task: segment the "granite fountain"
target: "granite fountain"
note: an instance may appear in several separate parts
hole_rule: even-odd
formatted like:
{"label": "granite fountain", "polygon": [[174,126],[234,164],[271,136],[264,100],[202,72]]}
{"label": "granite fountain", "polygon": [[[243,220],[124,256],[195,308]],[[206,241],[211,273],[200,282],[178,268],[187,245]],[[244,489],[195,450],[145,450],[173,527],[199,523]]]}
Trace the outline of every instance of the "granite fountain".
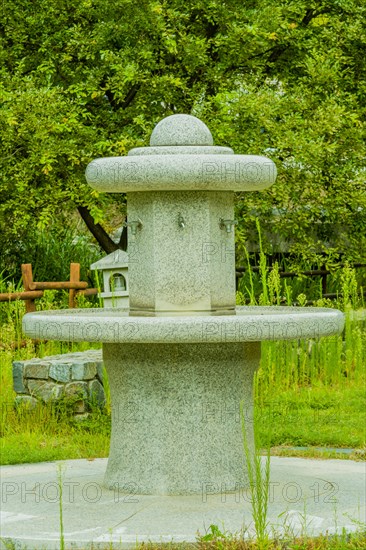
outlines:
{"label": "granite fountain", "polygon": [[246,462],[243,450],[242,419],[243,413],[249,444],[253,446],[252,420],[253,412],[252,384],[254,374],[259,365],[262,341],[321,337],[339,333],[344,323],[342,312],[332,309],[291,307],[239,307],[235,305],[234,216],[234,191],[259,191],[272,185],[276,178],[276,167],[271,160],[263,156],[237,155],[228,147],[214,146],[210,131],[204,123],[190,115],[177,114],[161,120],[152,132],[150,146],[132,149],[126,157],[99,158],[88,164],[85,177],[92,188],[100,192],[127,193],[130,309],[90,309],[35,312],[24,316],[24,331],[29,337],[73,341],[102,342],[104,360],[110,383],[112,410],[112,431],[109,457],[104,483],[107,488],[124,487],[133,482],[139,486],[136,492],[142,495],[201,495],[204,486],[211,484],[228,492],[246,484]]}

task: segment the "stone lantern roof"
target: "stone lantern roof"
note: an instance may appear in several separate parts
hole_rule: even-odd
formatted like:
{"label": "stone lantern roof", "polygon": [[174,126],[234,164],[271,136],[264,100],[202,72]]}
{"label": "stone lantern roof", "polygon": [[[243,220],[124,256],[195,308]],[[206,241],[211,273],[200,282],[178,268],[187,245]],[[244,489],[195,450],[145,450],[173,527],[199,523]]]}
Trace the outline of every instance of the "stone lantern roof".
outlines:
{"label": "stone lantern roof", "polygon": [[120,249],[115,250],[115,251],[98,261],[93,263],[90,267],[90,269],[95,270],[103,270],[121,268],[128,267],[128,253]]}

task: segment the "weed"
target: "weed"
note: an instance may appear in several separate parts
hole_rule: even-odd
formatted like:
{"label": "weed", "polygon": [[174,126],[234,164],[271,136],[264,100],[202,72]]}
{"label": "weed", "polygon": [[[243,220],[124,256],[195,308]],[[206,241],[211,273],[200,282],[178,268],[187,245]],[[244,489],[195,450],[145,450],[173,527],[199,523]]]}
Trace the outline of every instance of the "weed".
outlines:
{"label": "weed", "polygon": [[59,499],[59,512],[60,532],[60,550],[65,550],[64,530],[63,521],[63,465],[59,463],[57,473],[57,479]]}
{"label": "weed", "polygon": [[[270,473],[270,446],[267,447],[264,463],[261,454],[261,446],[258,437],[258,431],[255,425],[254,432],[254,450],[251,446],[248,435],[251,431],[245,423],[244,403],[241,403],[241,414],[243,441],[243,448],[245,456],[248,475],[251,500],[252,515],[255,529],[257,542],[259,550],[267,550],[269,545],[268,524],[268,509],[269,495]],[[254,417],[254,425],[256,421]]]}

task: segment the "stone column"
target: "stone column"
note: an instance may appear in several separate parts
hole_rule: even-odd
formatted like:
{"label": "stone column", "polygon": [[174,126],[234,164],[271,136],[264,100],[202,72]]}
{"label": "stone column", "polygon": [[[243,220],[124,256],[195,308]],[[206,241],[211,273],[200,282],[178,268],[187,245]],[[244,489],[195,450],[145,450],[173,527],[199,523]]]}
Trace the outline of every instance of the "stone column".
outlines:
{"label": "stone column", "polygon": [[112,433],[109,459],[105,479],[105,486],[127,492],[162,495],[202,494],[217,491],[234,491],[246,484],[246,470],[243,443],[241,405],[243,412],[249,445],[253,449],[253,431],[252,396],[253,376],[260,360],[260,342],[243,343],[153,344],[104,344],[103,355],[111,385],[112,419]]}

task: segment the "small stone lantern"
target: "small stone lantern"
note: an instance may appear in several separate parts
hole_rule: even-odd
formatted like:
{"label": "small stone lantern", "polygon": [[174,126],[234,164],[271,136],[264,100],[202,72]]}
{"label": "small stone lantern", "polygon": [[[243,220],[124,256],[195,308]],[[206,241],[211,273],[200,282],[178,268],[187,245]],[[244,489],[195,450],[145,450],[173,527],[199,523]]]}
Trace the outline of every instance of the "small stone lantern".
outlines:
{"label": "small stone lantern", "polygon": [[118,307],[129,308],[129,302],[128,268],[128,254],[122,250],[118,249],[107,256],[89,266],[93,270],[98,270],[103,272],[103,283],[104,291],[98,295],[104,300],[104,307]]}

